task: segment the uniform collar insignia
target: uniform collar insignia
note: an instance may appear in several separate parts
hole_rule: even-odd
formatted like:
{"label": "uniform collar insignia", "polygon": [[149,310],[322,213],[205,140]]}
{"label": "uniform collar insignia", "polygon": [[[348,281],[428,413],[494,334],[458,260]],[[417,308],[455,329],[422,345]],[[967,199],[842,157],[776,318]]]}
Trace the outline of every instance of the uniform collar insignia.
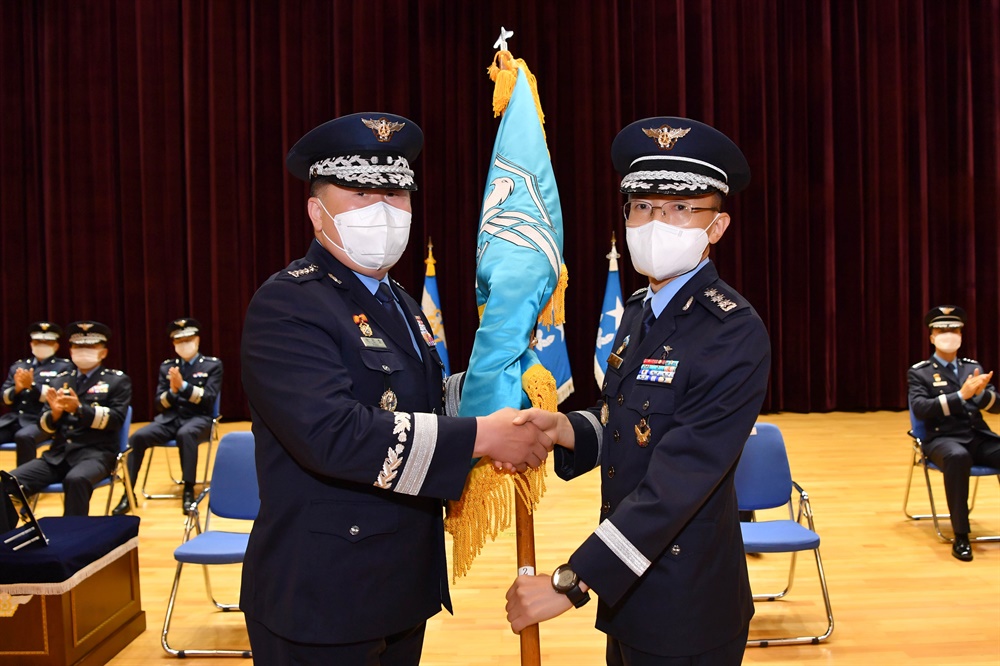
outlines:
{"label": "uniform collar insignia", "polygon": [[679,128],[672,128],[666,124],[658,128],[643,128],[643,132],[649,137],[655,139],[658,147],[664,150],[669,150],[673,148],[677,141],[685,136],[689,133],[690,128],[681,129]]}
{"label": "uniform collar insignia", "polygon": [[380,143],[386,143],[390,141],[394,132],[396,132],[404,128],[406,124],[387,120],[384,116],[378,120],[366,119],[361,119],[363,124],[372,130],[375,136]]}

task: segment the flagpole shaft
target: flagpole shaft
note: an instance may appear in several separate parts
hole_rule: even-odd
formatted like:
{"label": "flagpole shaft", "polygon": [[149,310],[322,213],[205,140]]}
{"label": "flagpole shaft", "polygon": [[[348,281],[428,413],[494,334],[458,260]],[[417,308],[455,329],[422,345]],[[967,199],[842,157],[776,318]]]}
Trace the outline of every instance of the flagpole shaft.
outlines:
{"label": "flagpole shaft", "polygon": [[[533,517],[522,498],[520,493],[515,493],[516,544],[517,556],[517,564],[519,573],[524,567],[530,567],[531,572],[535,572],[535,552],[533,522]],[[522,629],[520,634],[521,666],[541,666],[539,625],[535,624]]]}

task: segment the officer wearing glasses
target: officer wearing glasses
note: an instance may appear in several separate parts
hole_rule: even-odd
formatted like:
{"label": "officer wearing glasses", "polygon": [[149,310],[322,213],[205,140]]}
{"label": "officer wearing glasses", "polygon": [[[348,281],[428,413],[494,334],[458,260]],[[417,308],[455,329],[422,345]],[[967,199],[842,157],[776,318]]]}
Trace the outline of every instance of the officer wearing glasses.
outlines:
{"label": "officer wearing glasses", "polygon": [[721,132],[696,120],[658,116],[633,123],[621,131],[612,145],[612,160],[622,178],[627,244],[634,268],[650,281],[628,300],[609,360],[600,402],[590,410],[563,414],[527,409],[515,422],[532,421],[554,440],[555,471],[568,480],[599,467],[602,481],[599,528],[550,576],[519,576],[507,594],[508,619],[514,632],[588,602],[590,589],[598,596],[597,628],[608,634],[606,663],[623,666],[666,666],[676,664],[741,664],[753,610],[734,487],[735,467],[764,400],[769,373],[770,345],[764,325],[750,304],[720,278],[709,255],[732,221],[722,207],[724,198],[744,189],[750,180],[749,165],[739,148]]}

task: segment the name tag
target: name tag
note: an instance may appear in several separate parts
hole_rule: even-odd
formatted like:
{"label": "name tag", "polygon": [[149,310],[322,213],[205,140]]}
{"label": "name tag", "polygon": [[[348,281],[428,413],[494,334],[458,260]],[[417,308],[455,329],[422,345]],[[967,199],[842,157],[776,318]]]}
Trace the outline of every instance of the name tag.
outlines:
{"label": "name tag", "polygon": [[938,382],[933,382],[933,386],[936,387],[945,386],[949,385],[947,381],[936,381]]}
{"label": "name tag", "polygon": [[653,359],[644,359],[636,379],[638,381],[644,381],[658,383],[672,383],[679,362],[675,360]]}
{"label": "name tag", "polygon": [[362,337],[361,340],[364,346],[371,348],[376,348],[385,349],[386,345],[382,338],[368,337]]}

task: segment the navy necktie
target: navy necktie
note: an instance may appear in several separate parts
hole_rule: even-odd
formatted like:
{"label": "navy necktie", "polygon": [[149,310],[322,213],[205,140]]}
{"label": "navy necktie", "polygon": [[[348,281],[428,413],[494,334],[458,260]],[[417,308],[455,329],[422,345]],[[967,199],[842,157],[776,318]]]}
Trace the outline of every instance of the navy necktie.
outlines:
{"label": "navy necktie", "polygon": [[950,373],[951,377],[957,381],[958,377],[957,376],[957,371],[956,367],[954,363],[947,363],[946,366],[947,371]]}
{"label": "navy necktie", "polygon": [[393,323],[405,331],[406,325],[401,313],[397,306],[395,297],[387,283],[381,282],[378,287],[375,296],[382,304],[386,308],[387,312]]}
{"label": "navy necktie", "polygon": [[643,329],[643,337],[647,334],[652,325],[655,323],[656,317],[652,309],[651,299],[647,299],[643,305],[643,315],[642,319]]}

